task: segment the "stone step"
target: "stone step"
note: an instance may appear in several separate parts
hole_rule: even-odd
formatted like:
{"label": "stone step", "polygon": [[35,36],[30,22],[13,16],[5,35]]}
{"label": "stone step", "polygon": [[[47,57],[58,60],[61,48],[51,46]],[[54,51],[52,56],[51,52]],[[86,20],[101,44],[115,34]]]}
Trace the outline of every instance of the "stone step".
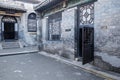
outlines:
{"label": "stone step", "polygon": [[18,41],[4,41],[6,42],[2,42],[2,48],[5,49],[9,49],[16,48],[20,48],[20,45]]}

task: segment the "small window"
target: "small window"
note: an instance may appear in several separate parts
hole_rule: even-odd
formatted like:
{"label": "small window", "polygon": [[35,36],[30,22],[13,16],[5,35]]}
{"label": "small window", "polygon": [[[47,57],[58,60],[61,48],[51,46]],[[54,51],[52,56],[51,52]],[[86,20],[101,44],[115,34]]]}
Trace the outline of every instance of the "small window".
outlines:
{"label": "small window", "polygon": [[53,14],[48,17],[48,40],[56,40],[54,41],[59,40],[60,40],[61,36],[61,27],[62,13],[60,12],[58,13]]}
{"label": "small window", "polygon": [[32,13],[28,15],[28,32],[36,32],[37,30],[37,25],[36,14],[34,13]]}

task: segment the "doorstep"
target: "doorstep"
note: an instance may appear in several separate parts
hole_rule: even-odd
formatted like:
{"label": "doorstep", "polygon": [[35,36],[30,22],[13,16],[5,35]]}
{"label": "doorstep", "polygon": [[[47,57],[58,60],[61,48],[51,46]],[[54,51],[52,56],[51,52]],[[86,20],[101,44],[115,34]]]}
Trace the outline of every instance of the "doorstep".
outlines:
{"label": "doorstep", "polygon": [[4,49],[0,50],[0,56],[13,55],[22,54],[29,53],[38,52],[38,47],[36,46],[32,46],[28,47],[20,48],[8,49]]}
{"label": "doorstep", "polygon": [[40,52],[39,53],[39,54],[49,57],[59,60],[67,64],[75,65],[76,66],[84,70],[96,75],[102,77],[107,79],[105,80],[120,80],[120,74],[115,73],[111,72],[104,71],[97,69],[98,68],[89,64],[83,65],[82,66],[82,62],[80,62],[72,60],[67,59],[59,56],[60,55],[55,55],[47,53],[47,52],[42,51]]}

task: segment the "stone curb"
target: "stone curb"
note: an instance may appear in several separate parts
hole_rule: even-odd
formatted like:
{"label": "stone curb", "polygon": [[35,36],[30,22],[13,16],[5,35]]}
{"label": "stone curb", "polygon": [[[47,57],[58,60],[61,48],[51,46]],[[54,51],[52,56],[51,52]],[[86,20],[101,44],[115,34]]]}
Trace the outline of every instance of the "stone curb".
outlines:
{"label": "stone curb", "polygon": [[107,80],[120,80],[120,77],[113,75],[112,75],[108,73],[96,70],[90,67],[89,67],[82,65],[83,64],[79,62],[79,65],[78,62],[74,61],[70,61],[61,57],[57,55],[49,54],[45,52],[39,52],[39,54],[49,57],[60,60],[61,61],[65,63],[77,66],[86,71],[96,75],[100,77],[106,78],[104,79]]}

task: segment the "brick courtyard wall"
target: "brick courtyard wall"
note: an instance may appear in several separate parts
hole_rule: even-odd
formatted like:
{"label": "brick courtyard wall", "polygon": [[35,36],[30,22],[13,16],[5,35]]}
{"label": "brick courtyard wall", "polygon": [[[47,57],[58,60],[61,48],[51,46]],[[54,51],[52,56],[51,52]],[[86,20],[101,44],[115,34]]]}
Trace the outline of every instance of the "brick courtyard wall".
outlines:
{"label": "brick courtyard wall", "polygon": [[95,54],[96,58],[95,56],[95,61],[94,63],[95,65],[105,69],[113,71],[120,72],[120,2],[117,0],[98,0],[95,4]]}

